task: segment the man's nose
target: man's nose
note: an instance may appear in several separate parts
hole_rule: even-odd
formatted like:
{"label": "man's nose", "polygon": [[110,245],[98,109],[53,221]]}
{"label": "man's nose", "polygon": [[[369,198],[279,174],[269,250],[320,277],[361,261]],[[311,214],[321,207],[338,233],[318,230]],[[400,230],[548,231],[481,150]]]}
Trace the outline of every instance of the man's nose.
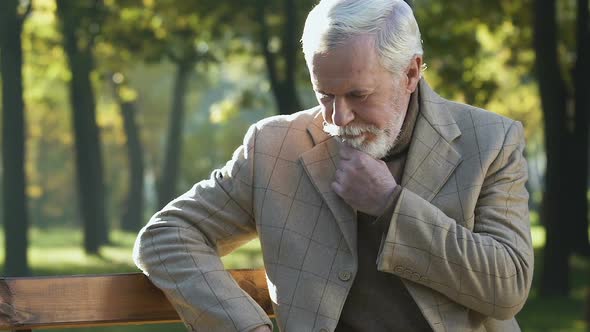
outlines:
{"label": "man's nose", "polygon": [[349,106],[345,99],[341,97],[335,97],[334,100],[332,119],[334,125],[341,127],[345,126],[354,120],[355,116],[353,110]]}

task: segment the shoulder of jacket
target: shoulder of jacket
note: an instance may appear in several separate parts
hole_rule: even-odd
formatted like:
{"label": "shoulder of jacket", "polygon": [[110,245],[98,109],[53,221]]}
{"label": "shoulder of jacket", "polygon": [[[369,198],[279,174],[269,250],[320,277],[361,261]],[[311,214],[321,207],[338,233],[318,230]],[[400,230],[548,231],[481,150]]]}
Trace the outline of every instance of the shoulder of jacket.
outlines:
{"label": "shoulder of jacket", "polygon": [[500,114],[478,107],[466,104],[450,101],[446,101],[447,108],[455,120],[462,131],[468,129],[474,128],[476,131],[485,127],[494,126],[503,128],[505,135],[510,129],[510,128],[520,123],[519,122]]}
{"label": "shoulder of jacket", "polygon": [[268,127],[282,127],[287,128],[291,127],[300,128],[306,128],[315,118],[319,112],[319,107],[315,107],[310,109],[301,111],[288,115],[279,115],[268,117],[259,121],[255,125],[258,130],[263,130]]}

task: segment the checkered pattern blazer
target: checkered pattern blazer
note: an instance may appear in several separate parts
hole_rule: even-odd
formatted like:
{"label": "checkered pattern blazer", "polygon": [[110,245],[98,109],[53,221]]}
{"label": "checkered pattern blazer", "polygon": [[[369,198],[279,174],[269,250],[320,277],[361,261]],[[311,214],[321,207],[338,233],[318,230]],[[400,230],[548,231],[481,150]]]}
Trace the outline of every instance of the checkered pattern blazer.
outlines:
{"label": "checkered pattern blazer", "polygon": [[[332,191],[330,184],[333,180],[340,142],[322,132],[322,115],[317,108],[287,116],[271,117],[252,126],[246,135],[243,144],[225,166],[159,211],[139,234],[134,253],[136,263],[169,298],[190,331],[246,331],[270,322],[262,309],[242,290],[224,269],[219,257],[256,236],[260,238],[270,295],[281,331],[333,331],[357,270],[356,212]],[[384,234],[375,268],[400,277],[434,331],[520,331],[515,316],[527,299],[533,272],[533,258],[525,184],[527,176],[522,125],[518,122],[469,106],[447,101],[436,95],[423,80],[420,84],[420,112],[408,154],[402,184],[403,190],[395,208],[388,233]]]}

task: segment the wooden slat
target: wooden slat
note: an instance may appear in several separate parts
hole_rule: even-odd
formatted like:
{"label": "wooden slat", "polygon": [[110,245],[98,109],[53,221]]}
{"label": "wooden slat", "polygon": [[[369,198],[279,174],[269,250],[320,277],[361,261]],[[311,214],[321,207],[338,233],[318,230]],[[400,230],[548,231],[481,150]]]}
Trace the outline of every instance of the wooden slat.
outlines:
{"label": "wooden slat", "polygon": [[[28,278],[0,278],[0,330],[77,327],[176,322],[180,320],[178,315],[160,290],[155,287],[142,273],[128,274],[84,276],[36,277]],[[267,289],[264,270],[234,270],[230,271],[240,286],[258,302],[268,314],[272,314],[272,308]]]}

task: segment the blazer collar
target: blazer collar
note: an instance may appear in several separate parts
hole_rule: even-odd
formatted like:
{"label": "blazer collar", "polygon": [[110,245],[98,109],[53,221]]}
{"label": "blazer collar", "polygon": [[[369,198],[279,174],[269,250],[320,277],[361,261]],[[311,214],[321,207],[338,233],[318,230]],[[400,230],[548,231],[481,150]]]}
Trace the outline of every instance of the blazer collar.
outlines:
{"label": "blazer collar", "polygon": [[[410,146],[403,175],[402,186],[414,192],[430,202],[448,179],[461,160],[461,155],[452,147],[451,142],[462,134],[447,107],[450,103],[437,95],[423,79],[419,82],[420,96],[420,113],[417,120]],[[318,112],[307,129],[314,142],[315,146],[301,155],[300,159],[307,174],[334,216],[353,255],[357,253],[356,232],[356,211],[346,203],[332,190],[331,185],[335,177],[336,166],[339,160],[338,153],[341,144],[338,139],[332,137],[323,131],[323,117],[318,107]]]}
{"label": "blazer collar", "polygon": [[421,79],[418,87],[420,90],[420,113],[430,124],[436,132],[448,142],[452,142],[456,138],[460,136],[461,132],[455,120],[451,114],[448,108],[451,102],[442,98],[435,92],[431,88],[424,79]]}
{"label": "blazer collar", "polygon": [[461,161],[461,155],[452,147],[452,142],[462,134],[448,107],[451,103],[437,95],[422,78],[419,85],[420,93],[420,112],[410,146],[402,178],[402,187],[406,188],[417,194],[430,202]]}

